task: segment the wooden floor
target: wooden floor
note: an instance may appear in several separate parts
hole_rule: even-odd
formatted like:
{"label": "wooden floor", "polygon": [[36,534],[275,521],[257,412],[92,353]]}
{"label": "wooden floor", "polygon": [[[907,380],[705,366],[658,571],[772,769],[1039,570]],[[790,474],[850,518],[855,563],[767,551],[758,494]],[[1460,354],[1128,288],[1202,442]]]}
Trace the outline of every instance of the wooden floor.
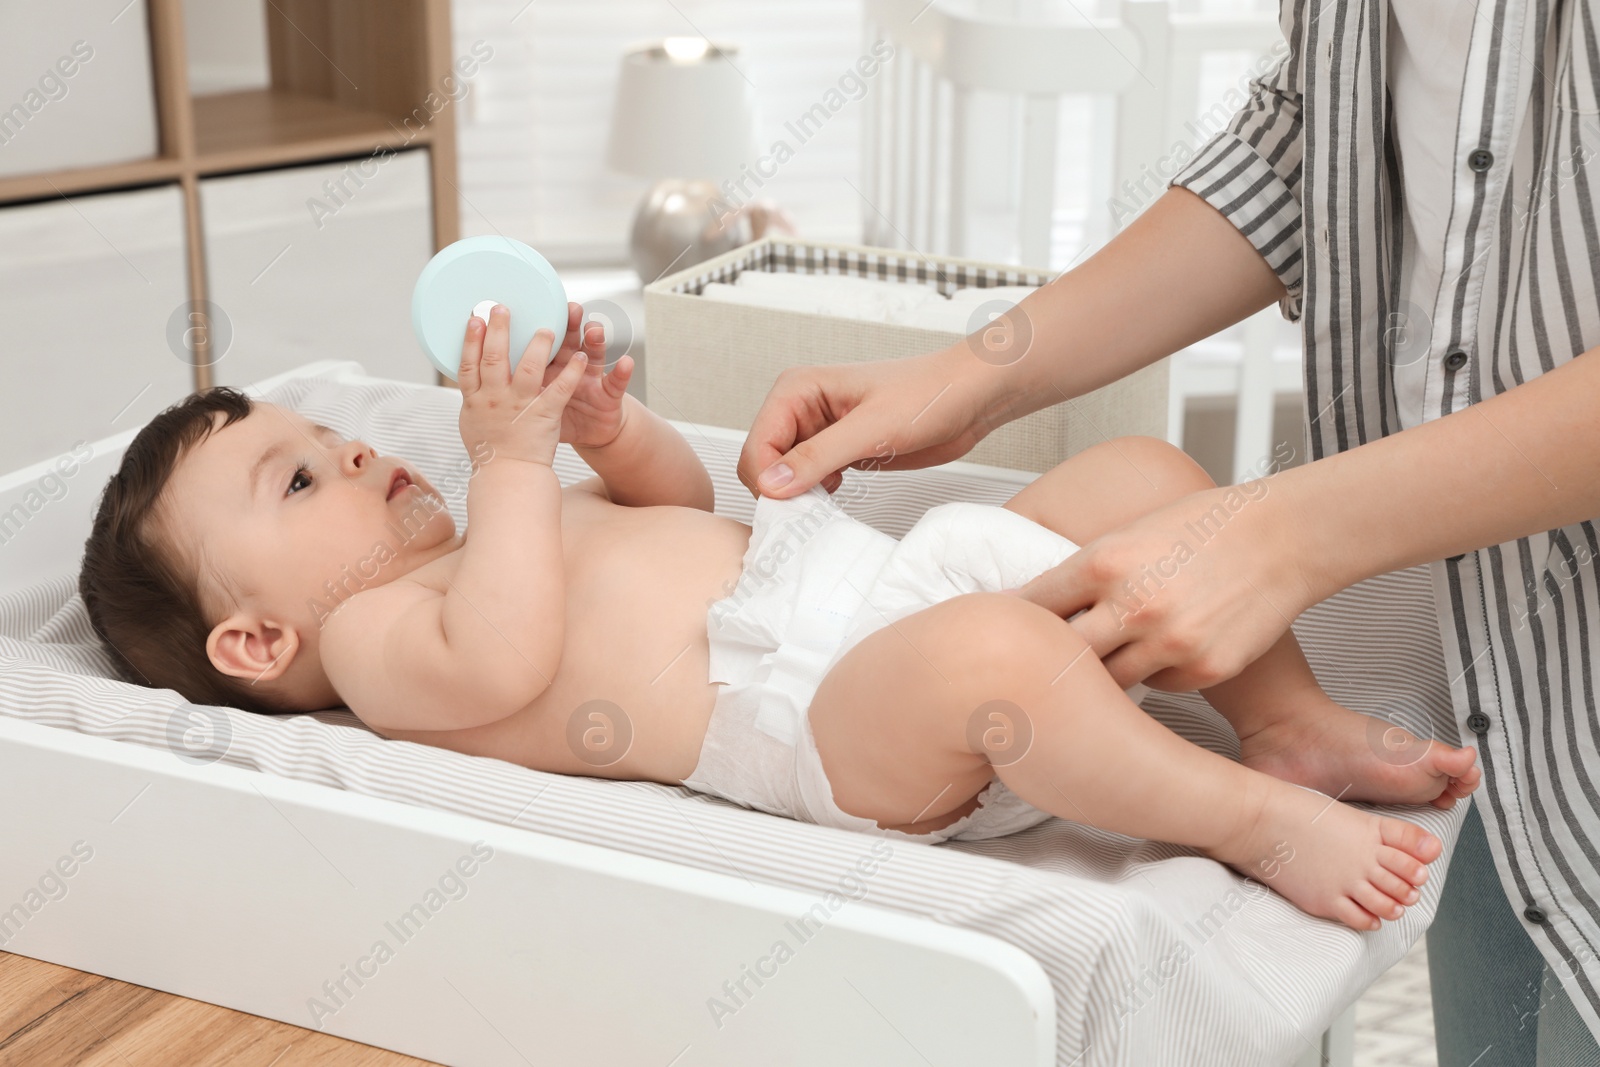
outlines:
{"label": "wooden floor", "polygon": [[7,953],[0,953],[0,1065],[11,1067],[55,1067],[74,1064],[95,1067],[197,1067],[201,1065],[244,1065],[248,1067],[289,1067],[312,1064],[333,1067],[400,1067],[428,1062],[285,1024]]}

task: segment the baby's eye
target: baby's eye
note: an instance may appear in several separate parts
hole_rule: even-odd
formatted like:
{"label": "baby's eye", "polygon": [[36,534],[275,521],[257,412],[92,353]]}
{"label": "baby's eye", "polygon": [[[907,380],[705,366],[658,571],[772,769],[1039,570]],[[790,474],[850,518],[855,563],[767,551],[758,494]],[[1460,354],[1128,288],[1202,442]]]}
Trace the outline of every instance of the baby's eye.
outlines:
{"label": "baby's eye", "polygon": [[288,494],[291,495],[300,490],[309,487],[312,483],[312,476],[304,466],[297,468],[288,487]]}

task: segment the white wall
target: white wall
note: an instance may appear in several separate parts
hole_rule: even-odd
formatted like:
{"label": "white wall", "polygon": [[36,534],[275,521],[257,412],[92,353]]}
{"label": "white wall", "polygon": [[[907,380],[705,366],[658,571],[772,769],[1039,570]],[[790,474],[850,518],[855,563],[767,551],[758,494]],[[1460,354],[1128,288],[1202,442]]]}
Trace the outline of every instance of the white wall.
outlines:
{"label": "white wall", "polygon": [[[746,55],[740,66],[754,85],[761,119],[758,141],[764,147],[783,134],[783,124],[813,106],[862,53],[860,0],[536,0],[456,0],[454,7],[455,50],[463,55],[480,38],[494,49],[461,110],[462,225],[464,234],[504,232],[529,242],[559,262],[624,259],[630,217],[648,182],[608,171],[603,160],[619,60],[628,45],[660,37],[701,35],[742,44]],[[859,239],[861,202],[844,179],[857,180],[859,108],[847,104],[761,191],[786,207],[806,233],[820,239]]]}

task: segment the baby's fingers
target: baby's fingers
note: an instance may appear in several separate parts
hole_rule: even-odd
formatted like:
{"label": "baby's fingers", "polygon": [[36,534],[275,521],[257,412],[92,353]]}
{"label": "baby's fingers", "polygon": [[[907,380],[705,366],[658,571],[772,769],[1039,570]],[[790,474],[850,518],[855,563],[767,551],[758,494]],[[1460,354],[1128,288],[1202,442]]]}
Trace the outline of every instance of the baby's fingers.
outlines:
{"label": "baby's fingers", "polygon": [[623,355],[616,363],[610,373],[605,375],[604,384],[607,393],[613,398],[620,398],[626,391],[634,366],[633,358],[629,355]]}
{"label": "baby's fingers", "polygon": [[485,323],[475,315],[470,317],[465,331],[462,352],[457,377],[457,382],[463,396],[471,395],[477,391],[480,385],[479,368]]}
{"label": "baby's fingers", "polygon": [[497,303],[491,310],[488,324],[483,337],[481,358],[478,362],[478,378],[481,385],[494,386],[507,384],[509,380],[509,309]]}
{"label": "baby's fingers", "polygon": [[[583,378],[587,365],[586,356],[581,351],[573,354],[552,380],[545,384],[539,394],[523,407],[517,418],[535,408],[542,416],[559,420],[566,405],[576,391]],[[524,355],[524,363],[530,356]]]}
{"label": "baby's fingers", "polygon": [[556,378],[544,387],[536,402],[546,405],[547,413],[554,417],[558,417],[576,390],[584,375],[587,365],[587,357],[581,350],[573,354]]}
{"label": "baby's fingers", "polygon": [[553,331],[542,328],[535,332],[523,353],[513,378],[515,389],[519,395],[530,397],[537,396],[540,391],[540,384],[544,379],[554,341]]}

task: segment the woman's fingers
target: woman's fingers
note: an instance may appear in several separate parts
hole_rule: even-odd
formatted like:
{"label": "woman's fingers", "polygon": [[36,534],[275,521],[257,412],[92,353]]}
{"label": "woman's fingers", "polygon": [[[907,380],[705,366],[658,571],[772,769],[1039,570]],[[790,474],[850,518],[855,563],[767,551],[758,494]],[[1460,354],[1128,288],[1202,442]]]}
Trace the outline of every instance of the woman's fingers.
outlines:
{"label": "woman's fingers", "polygon": [[1130,645],[1123,645],[1101,660],[1103,666],[1121,688],[1127,689],[1140,682],[1165,691],[1175,691],[1169,685],[1158,684],[1160,671],[1167,665],[1157,659],[1148,641]]}
{"label": "woman's fingers", "polygon": [[476,393],[480,385],[479,368],[484,333],[486,325],[483,320],[474,315],[469,318],[465,331],[460,363],[457,376],[457,382],[463,397]]}
{"label": "woman's fingers", "polygon": [[[833,453],[834,438],[794,455],[798,447],[842,418],[851,424],[866,421],[862,413],[853,411],[856,395],[846,401],[843,394],[859,394],[859,390],[846,388],[844,383],[857,368],[827,366],[799,368],[782,372],[751,424],[736,472],[743,483],[757,496],[789,497],[802,491],[861,456],[861,452],[841,455],[829,463],[824,457]],[[789,473],[774,469],[781,464]]]}
{"label": "woman's fingers", "polygon": [[741,480],[757,494],[787,499],[829,479],[837,485],[839,472],[859,459],[894,455],[885,437],[900,420],[877,413],[869,398],[864,402],[854,367],[810,368],[790,386],[780,381],[756,418],[742,451],[738,472]]}
{"label": "woman's fingers", "polygon": [[[1067,619],[1081,610],[1093,607],[1100,601],[1102,593],[1098,583],[1086,573],[1084,549],[1080,550],[1053,567],[1037,575],[1018,590],[1018,595],[1047,608],[1062,618]],[[1095,651],[1103,657],[1111,648],[1095,645]],[[1087,639],[1089,632],[1081,630]]]}
{"label": "woman's fingers", "polygon": [[738,466],[738,477],[754,494],[790,498],[820,483],[838,485],[840,474],[846,467],[908,469],[960,458],[978,442],[979,415],[987,403],[970,377],[962,377],[944,352],[858,364],[836,364],[785,369],[779,376],[752,423]]}

